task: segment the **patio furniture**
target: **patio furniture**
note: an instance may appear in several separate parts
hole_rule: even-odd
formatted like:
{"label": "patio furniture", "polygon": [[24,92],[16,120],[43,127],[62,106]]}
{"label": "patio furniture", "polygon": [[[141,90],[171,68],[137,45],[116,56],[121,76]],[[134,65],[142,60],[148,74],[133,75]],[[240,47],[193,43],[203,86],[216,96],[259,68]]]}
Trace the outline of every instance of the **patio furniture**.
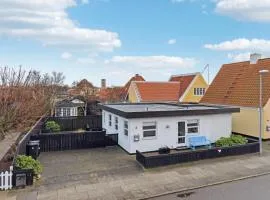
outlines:
{"label": "patio furniture", "polygon": [[189,148],[190,146],[194,151],[195,149],[195,147],[202,146],[209,146],[207,147],[211,148],[211,141],[209,140],[204,136],[193,136],[188,139],[189,144]]}

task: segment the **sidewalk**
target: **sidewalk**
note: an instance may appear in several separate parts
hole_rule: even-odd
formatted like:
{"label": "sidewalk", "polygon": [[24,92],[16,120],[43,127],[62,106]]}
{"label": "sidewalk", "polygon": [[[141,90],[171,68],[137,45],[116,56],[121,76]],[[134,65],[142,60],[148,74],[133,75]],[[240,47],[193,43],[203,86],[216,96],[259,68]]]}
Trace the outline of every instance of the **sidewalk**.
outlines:
{"label": "sidewalk", "polygon": [[100,183],[87,184],[79,183],[61,188],[54,186],[28,188],[24,190],[17,190],[6,192],[0,192],[0,199],[7,200],[59,200],[71,200],[102,199],[106,200],[129,199],[139,199],[179,190],[181,190],[200,186],[244,177],[258,174],[270,172],[270,146],[265,142],[264,154],[261,157],[256,154],[208,160],[201,161],[185,164],[158,168],[144,171],[140,175],[128,176],[121,179],[117,179],[111,175],[105,175]]}

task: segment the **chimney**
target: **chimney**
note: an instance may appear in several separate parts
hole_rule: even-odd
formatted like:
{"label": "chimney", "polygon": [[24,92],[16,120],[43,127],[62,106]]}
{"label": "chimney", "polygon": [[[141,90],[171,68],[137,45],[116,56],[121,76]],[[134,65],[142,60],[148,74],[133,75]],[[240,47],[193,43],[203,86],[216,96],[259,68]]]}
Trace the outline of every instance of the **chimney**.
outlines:
{"label": "chimney", "polygon": [[106,88],[106,79],[101,79],[101,88]]}
{"label": "chimney", "polygon": [[258,60],[261,59],[262,55],[257,53],[254,53],[250,55],[250,64],[257,64]]}

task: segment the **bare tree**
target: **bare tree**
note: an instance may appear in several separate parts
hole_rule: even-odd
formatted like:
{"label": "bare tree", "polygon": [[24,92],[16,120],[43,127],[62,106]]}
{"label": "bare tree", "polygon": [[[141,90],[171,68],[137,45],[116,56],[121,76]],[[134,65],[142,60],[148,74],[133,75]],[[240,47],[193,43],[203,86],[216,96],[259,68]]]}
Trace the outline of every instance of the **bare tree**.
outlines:
{"label": "bare tree", "polygon": [[52,72],[52,74],[42,74],[38,71],[34,70],[26,71],[19,67],[18,69],[7,67],[0,67],[0,138],[3,138],[8,131],[12,129],[20,128],[24,128],[29,126],[39,117],[49,112],[53,105],[53,102],[57,93],[61,88],[63,84],[65,78],[63,73]]}

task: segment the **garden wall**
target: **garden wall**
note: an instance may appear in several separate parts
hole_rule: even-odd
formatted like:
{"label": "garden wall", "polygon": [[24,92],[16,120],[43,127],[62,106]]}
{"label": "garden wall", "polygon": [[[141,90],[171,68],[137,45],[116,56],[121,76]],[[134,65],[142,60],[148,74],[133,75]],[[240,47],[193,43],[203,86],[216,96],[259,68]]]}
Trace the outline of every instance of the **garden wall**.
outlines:
{"label": "garden wall", "polygon": [[250,139],[248,144],[229,147],[214,147],[211,149],[198,150],[183,152],[179,151],[179,153],[164,154],[156,155],[149,155],[136,151],[136,160],[140,163],[146,168],[150,168],[169,165],[173,164],[182,163],[201,160],[206,159],[222,157],[228,156],[232,156],[246,154],[255,153],[259,152],[259,142],[254,140]]}
{"label": "garden wall", "polygon": [[[91,128],[102,128],[102,116],[100,115],[91,115],[87,116],[69,117],[49,117],[45,120],[48,121],[54,121],[60,125],[62,131],[72,131],[80,129],[85,129],[87,125]],[[43,128],[45,128],[44,126]]]}

